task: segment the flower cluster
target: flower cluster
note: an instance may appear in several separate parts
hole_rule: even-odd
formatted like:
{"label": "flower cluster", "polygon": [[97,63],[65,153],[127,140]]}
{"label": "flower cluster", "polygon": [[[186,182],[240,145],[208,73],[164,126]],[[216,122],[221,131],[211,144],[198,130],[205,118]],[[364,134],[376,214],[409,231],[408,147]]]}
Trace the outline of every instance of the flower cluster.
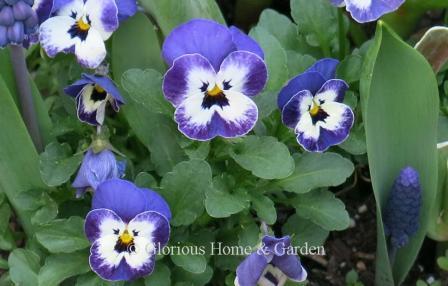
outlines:
{"label": "flower cluster", "polygon": [[385,14],[392,12],[398,9],[406,0],[330,0],[333,5],[340,7],[346,6],[347,11],[350,12],[351,16],[359,23],[363,23],[375,21]]}
{"label": "flower cluster", "polygon": [[333,59],[324,59],[317,62],[302,74],[299,75],[290,80],[284,88],[280,91],[278,99],[278,105],[282,113],[282,119],[284,124],[293,129],[297,135],[297,141],[305,150],[313,152],[321,152],[325,151],[330,147],[341,143],[347,139],[350,131],[354,123],[354,115],[350,107],[342,103],[345,93],[349,87],[343,80],[335,79],[336,68],[339,62]]}
{"label": "flower cluster", "polygon": [[48,6],[51,6],[51,1],[36,1],[33,6],[34,1],[16,0],[0,0],[0,48],[4,47],[10,44],[17,45],[27,45],[33,38],[36,34],[38,29],[39,21],[38,12],[43,17],[45,17]]}
{"label": "flower cluster", "polygon": [[152,190],[139,188],[129,181],[117,179],[111,179],[100,184],[94,194],[92,202],[92,210],[87,214],[85,225],[85,232],[88,239],[92,244],[90,258],[89,258],[91,269],[102,278],[110,281],[131,280],[151,274],[154,269],[156,254],[160,247],[164,246],[169,242],[171,213],[167,203],[162,197]]}
{"label": "flower cluster", "polygon": [[419,178],[419,173],[411,167],[406,167],[400,171],[400,173],[396,179],[390,193],[384,214],[384,222],[386,235],[391,237],[390,238],[391,245],[395,248],[400,248],[407,244],[410,237],[416,233],[419,227],[419,222],[420,210],[422,202],[422,191]]}
{"label": "flower cluster", "polygon": [[299,283],[307,279],[307,272],[302,266],[300,261],[297,256],[290,254],[286,251],[291,245],[290,237],[277,238],[265,235],[262,240],[262,246],[245,259],[237,268],[237,276],[235,280],[235,286],[254,286],[258,285],[269,286],[283,286],[288,279]]}
{"label": "flower cluster", "polygon": [[263,52],[257,43],[235,27],[228,28],[211,20],[201,19],[195,19],[175,28],[165,40],[162,53],[165,60],[170,67],[165,75],[163,85],[163,91],[166,98],[176,108],[175,119],[181,132],[189,138],[197,140],[209,140],[217,136],[229,138],[245,135],[254,127],[258,117],[258,108],[251,98],[259,93],[264,87],[267,80],[267,68],[263,60],[264,56]]}

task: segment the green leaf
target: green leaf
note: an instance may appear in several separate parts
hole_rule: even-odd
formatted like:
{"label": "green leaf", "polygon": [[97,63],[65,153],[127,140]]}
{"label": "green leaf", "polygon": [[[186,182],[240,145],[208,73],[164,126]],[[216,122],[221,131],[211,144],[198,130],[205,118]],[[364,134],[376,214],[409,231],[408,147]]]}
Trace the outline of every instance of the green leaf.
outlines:
{"label": "green leaf", "polygon": [[350,223],[350,218],[343,202],[335,197],[334,193],[324,190],[316,190],[305,194],[299,195],[290,202],[296,209],[297,216],[310,220],[324,229],[329,231],[346,229]]}
{"label": "green leaf", "polygon": [[230,152],[230,156],[242,167],[247,170],[252,172],[257,177],[265,179],[279,179],[287,177],[294,171],[294,161],[289,152],[288,148],[283,143],[278,142],[276,138],[267,136],[263,137],[253,136],[247,136],[242,139],[241,143],[235,144]]}
{"label": "green leaf", "polygon": [[351,131],[349,136],[347,140],[340,144],[339,147],[350,153],[354,155],[361,155],[366,153],[367,151],[366,141],[365,134],[364,126],[365,125],[361,124],[359,125],[354,127]]}
{"label": "green leaf", "polygon": [[23,249],[15,249],[9,256],[8,260],[10,277],[12,281],[17,285],[30,286],[34,286],[38,285],[38,278],[37,273],[40,268],[40,260],[39,256],[35,253],[29,250]]}
{"label": "green leaf", "polygon": [[166,265],[160,262],[156,262],[155,269],[153,273],[145,278],[145,286],[169,286],[171,285],[171,281],[170,274],[171,276],[170,270]]}
{"label": "green leaf", "polygon": [[283,225],[283,232],[293,236],[292,241],[293,245],[301,247],[306,245],[318,247],[323,246],[329,234],[329,231],[324,229],[310,220],[303,218],[296,214],[295,214],[288,218],[287,222]]}
{"label": "green leaf", "polygon": [[437,260],[437,264],[442,270],[447,271],[448,271],[448,257],[439,257]]}
{"label": "green leaf", "polygon": [[136,185],[143,188],[148,188],[152,189],[153,188],[157,188],[158,184],[157,185],[157,180],[150,174],[149,173],[141,172],[136,176],[135,181],[134,179]]}
{"label": "green leaf", "polygon": [[252,206],[253,208],[256,212],[258,217],[266,222],[267,224],[272,225],[276,222],[277,218],[277,214],[274,203],[271,199],[263,195],[258,193],[252,192],[251,195]]}
{"label": "green leaf", "polygon": [[165,36],[167,36],[172,29],[181,24],[191,19],[198,18],[205,18],[212,19],[221,23],[226,23],[215,0],[184,0],[180,1],[176,0],[141,0],[140,3],[145,11],[151,14],[151,15],[156,21]]}
{"label": "green leaf", "polygon": [[311,1],[307,0],[291,0],[290,4],[292,17],[297,24],[302,34],[306,34],[307,36],[308,43],[314,46],[320,46],[325,56],[331,56],[331,42],[337,35],[337,13],[337,9],[331,5],[329,1],[325,0],[315,0]]}
{"label": "green leaf", "polygon": [[90,271],[89,260],[87,251],[82,253],[58,254],[49,256],[46,260],[44,265],[39,272],[38,277],[39,284],[34,284],[41,286],[57,286],[66,279],[78,275],[83,274]]}
{"label": "green leaf", "polygon": [[28,190],[35,189],[44,188],[45,186],[42,181],[39,172],[38,156],[36,151],[18,110],[2,78],[0,76],[0,112],[1,116],[0,125],[0,130],[2,130],[2,136],[0,136],[0,190],[5,193],[19,220],[26,233],[31,237],[33,231],[31,223],[31,217],[34,213],[26,211],[24,207],[16,200],[20,193]]}
{"label": "green leaf", "polygon": [[144,70],[150,68],[163,73],[165,69],[165,66],[160,56],[160,46],[158,36],[156,32],[156,28],[144,14],[139,12],[134,16],[127,20],[121,23],[119,29],[113,34],[112,41],[112,69],[114,73],[114,77],[116,81],[121,79],[122,74],[127,70],[132,68]]}
{"label": "green leaf", "polygon": [[264,52],[265,56],[265,61],[267,65],[269,75],[267,84],[266,89],[272,91],[276,91],[283,86],[285,82],[288,78],[288,69],[286,52],[281,45],[278,40],[265,29],[261,27],[257,26],[250,31],[250,36],[254,38],[259,44],[262,48]]}
{"label": "green leaf", "polygon": [[84,234],[84,220],[79,217],[71,217],[68,219],[59,219],[40,227],[36,233],[36,237],[40,244],[42,244],[46,249],[52,253],[68,253],[87,248],[90,244]]}
{"label": "green leaf", "polygon": [[76,281],[76,286],[120,286],[124,285],[124,281],[117,281],[113,282],[104,280],[94,273],[87,273],[89,274],[84,274],[78,277]]}
{"label": "green leaf", "polygon": [[145,70],[135,69],[130,69],[123,74],[121,81],[123,87],[135,103],[144,105],[143,106],[147,109],[157,113],[162,113],[171,115],[173,112],[173,108],[164,97],[161,90],[162,82],[162,75],[157,71],[150,69]]}
{"label": "green leaf", "polygon": [[282,14],[281,14],[274,10],[270,9],[265,9],[261,14],[259,19],[258,26],[264,28],[278,40],[284,49],[289,50],[294,50],[298,47],[299,37],[297,27],[289,18]]}
{"label": "green leaf", "polygon": [[[384,23],[379,22],[375,39],[368,53],[361,78],[361,94],[370,172],[375,196],[377,203],[377,260],[376,281],[377,285],[399,285],[403,281],[416,258],[421,246],[427,230],[429,213],[433,205],[437,188],[437,152],[436,145],[438,112],[438,87],[434,72],[423,56],[396,36]],[[399,248],[392,271],[389,267],[386,239],[384,234],[381,211],[385,207],[390,189],[400,170],[407,166],[411,166],[419,172],[422,189],[422,195],[423,203],[420,210],[420,228],[405,247]]]}
{"label": "green leaf", "polygon": [[205,191],[211,188],[212,178],[211,168],[207,162],[199,160],[192,160],[179,163],[174,167],[172,172],[167,173],[163,178],[161,184],[161,193],[170,205],[173,216],[171,223],[173,226],[188,225],[192,223],[203,213],[204,207]]}
{"label": "green leaf", "polygon": [[360,55],[351,55],[346,58],[338,65],[337,70],[337,78],[340,78],[344,80],[349,84],[354,82],[359,81],[362,67],[363,59]]}
{"label": "green leaf", "polygon": [[[170,257],[173,263],[179,267],[180,267],[187,271],[195,274],[199,274],[204,273],[207,267],[207,263],[206,258],[202,255],[198,253],[190,253],[185,255],[182,253],[178,255],[171,255]],[[192,246],[190,247],[194,247],[196,246]]]}
{"label": "green leaf", "polygon": [[354,169],[353,163],[349,160],[336,153],[326,152],[328,153],[306,153],[299,157],[295,158],[295,170],[292,175],[284,179],[275,182],[275,184],[280,186],[288,191],[298,193],[305,193],[310,191],[310,190],[322,187],[337,186],[345,182],[348,177],[353,173]]}
{"label": "green leaf", "polygon": [[52,187],[58,186],[68,181],[73,174],[75,173],[83,158],[82,154],[73,155],[70,146],[66,143],[60,144],[56,142],[53,142],[46,146],[45,150],[40,156],[40,170],[43,181],[49,186]]}
{"label": "green leaf", "polygon": [[211,279],[213,275],[213,269],[209,266],[207,266],[206,270],[203,272],[199,274],[195,274],[187,271],[182,268],[178,267],[174,268],[173,275],[173,277],[176,277],[176,282],[177,280],[176,286],[202,286],[207,284]]}
{"label": "green leaf", "polygon": [[206,208],[208,214],[212,217],[219,218],[223,218],[228,217],[231,215],[239,212],[246,208],[247,204],[237,195],[230,194],[225,192],[221,192],[213,188],[206,192],[205,208]]}

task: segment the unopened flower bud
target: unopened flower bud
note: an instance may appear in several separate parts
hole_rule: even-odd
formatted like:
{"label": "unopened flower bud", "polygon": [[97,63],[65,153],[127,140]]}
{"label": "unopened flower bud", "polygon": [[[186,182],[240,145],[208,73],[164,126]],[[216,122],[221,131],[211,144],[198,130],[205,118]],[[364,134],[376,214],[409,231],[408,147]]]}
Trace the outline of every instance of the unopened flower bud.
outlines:
{"label": "unopened flower bud", "polygon": [[4,6],[0,11],[0,25],[8,27],[14,24],[14,17],[12,8],[8,6]]}
{"label": "unopened flower bud", "polygon": [[26,2],[18,1],[13,7],[13,14],[16,21],[21,21],[25,20],[31,16],[31,15],[35,14],[31,6],[25,3]]}
{"label": "unopened flower bud", "polygon": [[8,33],[7,31],[8,37],[8,38],[11,44],[20,44],[23,42],[24,38],[24,26],[22,22],[15,22],[13,26],[8,27]]}
{"label": "unopened flower bud", "polygon": [[8,41],[7,32],[7,28],[3,26],[0,26],[0,48],[5,47],[7,45]]}

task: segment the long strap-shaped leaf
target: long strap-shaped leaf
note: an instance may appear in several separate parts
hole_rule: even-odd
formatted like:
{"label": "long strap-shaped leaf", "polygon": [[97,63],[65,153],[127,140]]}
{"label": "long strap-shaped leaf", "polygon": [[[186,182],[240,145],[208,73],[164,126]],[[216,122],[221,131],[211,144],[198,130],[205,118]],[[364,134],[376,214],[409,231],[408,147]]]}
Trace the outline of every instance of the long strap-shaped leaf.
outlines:
{"label": "long strap-shaped leaf", "polygon": [[[361,83],[361,95],[365,125],[369,163],[373,186],[377,204],[377,234],[377,261],[376,286],[399,285],[403,281],[414,262],[420,249],[427,230],[429,211],[434,201],[437,187],[437,152],[436,148],[437,128],[437,122],[439,107],[437,82],[431,67],[421,54],[405,43],[383,23],[379,22],[374,42],[367,56]],[[405,247],[399,249],[394,264],[390,266],[382,219],[382,211],[385,207],[393,181],[401,169],[407,166],[411,166],[419,171],[423,192],[423,201],[420,214],[420,228]]]}

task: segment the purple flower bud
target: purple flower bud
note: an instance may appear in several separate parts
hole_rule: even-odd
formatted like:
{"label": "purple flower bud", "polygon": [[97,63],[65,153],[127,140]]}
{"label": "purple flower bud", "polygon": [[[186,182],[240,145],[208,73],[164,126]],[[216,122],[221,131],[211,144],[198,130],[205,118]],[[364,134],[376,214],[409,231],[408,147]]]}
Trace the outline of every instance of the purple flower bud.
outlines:
{"label": "purple flower bud", "polygon": [[421,203],[422,199],[421,194],[422,191],[419,179],[419,175],[417,171],[411,167],[403,168],[395,181],[388,200],[384,215],[385,232],[390,238],[391,245],[396,248],[400,248],[407,244],[410,237],[416,233],[419,227],[419,219]]}
{"label": "purple flower bud", "polygon": [[11,6],[12,6],[21,0],[4,0],[6,3],[7,4]]}
{"label": "purple flower bud", "polygon": [[76,178],[72,185],[73,187],[77,189],[77,197],[82,197],[89,187],[90,188],[96,191],[97,186],[106,180],[119,177],[117,162],[115,157],[113,153],[109,150],[104,150],[98,153],[94,153],[90,148],[85,155],[82,163]]}
{"label": "purple flower bud", "polygon": [[13,7],[13,14],[16,21],[22,21],[28,18],[35,13],[32,9],[30,5],[26,4],[25,2],[19,1]]}
{"label": "purple flower bud", "polygon": [[4,6],[0,11],[0,25],[5,26],[12,26],[14,23],[14,17],[12,8],[8,6]]}
{"label": "purple flower bud", "polygon": [[3,0],[0,0],[0,9],[2,9],[6,4]]}
{"label": "purple flower bud", "polygon": [[0,48],[4,47],[8,44],[7,29],[6,27],[2,26],[0,26]]}
{"label": "purple flower bud", "polygon": [[15,44],[20,44],[23,42],[24,38],[24,26],[22,22],[15,22],[13,26],[8,27],[8,32],[7,30],[8,36],[8,40],[9,38],[10,43]]}
{"label": "purple flower bud", "polygon": [[38,28],[39,19],[36,13],[32,13],[24,22],[26,33],[28,35],[36,32]]}

